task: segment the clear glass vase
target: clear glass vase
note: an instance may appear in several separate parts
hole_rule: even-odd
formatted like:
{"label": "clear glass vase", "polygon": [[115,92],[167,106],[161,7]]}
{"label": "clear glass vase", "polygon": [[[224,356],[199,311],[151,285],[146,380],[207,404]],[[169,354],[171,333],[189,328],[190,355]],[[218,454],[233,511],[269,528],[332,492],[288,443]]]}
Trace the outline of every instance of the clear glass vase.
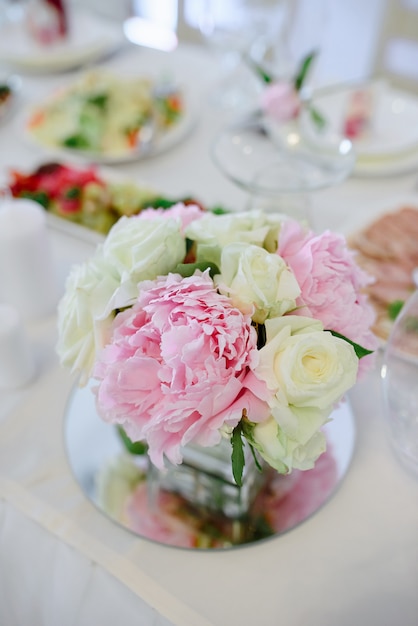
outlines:
{"label": "clear glass vase", "polygon": [[418,477],[418,288],[403,306],[401,311],[393,327],[384,352],[383,364],[381,372],[385,415],[388,423],[391,442],[395,452],[402,464]]}
{"label": "clear glass vase", "polygon": [[264,485],[268,474],[266,469],[258,468],[248,445],[244,445],[245,463],[242,485],[238,486],[233,477],[231,459],[231,442],[223,438],[218,445],[211,447],[204,447],[193,445],[186,446],[183,450],[183,462],[179,465],[168,464],[166,470],[160,470],[150,463],[147,474],[147,482],[150,506],[158,507],[158,494],[162,491],[178,495],[183,501],[189,512],[199,517],[206,524],[222,528],[222,533],[229,535],[230,543],[243,543],[252,529],[248,522],[255,499]]}

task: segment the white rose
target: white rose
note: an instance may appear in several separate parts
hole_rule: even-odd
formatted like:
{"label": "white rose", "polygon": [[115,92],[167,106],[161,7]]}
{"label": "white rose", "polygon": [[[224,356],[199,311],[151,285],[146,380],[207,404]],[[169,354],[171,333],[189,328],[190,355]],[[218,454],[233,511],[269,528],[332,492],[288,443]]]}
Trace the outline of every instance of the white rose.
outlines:
{"label": "white rose", "polygon": [[306,470],[314,467],[315,462],[318,458],[326,449],[326,440],[324,434],[319,431],[314,433],[312,437],[303,445],[287,436],[277,423],[273,416],[263,422],[255,424],[251,431],[250,441],[269,465],[281,473],[287,473],[294,469]]}
{"label": "white rose", "polygon": [[167,274],[183,260],[186,252],[185,240],[180,231],[180,221],[163,217],[159,217],[154,220],[142,220],[135,216],[121,218],[110,231],[103,245],[98,248],[94,256],[87,262],[74,268],[67,280],[66,292],[58,306],[58,327],[59,335],[57,350],[61,363],[81,373],[81,384],[85,383],[91,373],[97,350],[105,345],[109,328],[114,316],[114,311],[132,305],[138,296],[138,283],[144,280]]}
{"label": "white rose", "polygon": [[356,381],[358,365],[358,359],[352,346],[345,340],[336,337],[324,330],[320,321],[300,316],[288,315],[283,317],[266,320],[266,344],[259,352],[260,362],[255,371],[257,376],[266,382],[268,388],[275,391],[278,403],[301,408],[316,408],[322,411],[331,410],[333,406]]}
{"label": "white rose", "polygon": [[256,425],[252,434],[254,444],[267,461],[280,470],[281,464],[289,468],[309,469],[325,448],[325,442],[321,429],[328,419],[335,405],[349,388],[356,383],[358,359],[352,346],[344,340],[333,336],[330,332],[324,331],[321,322],[310,318],[289,315],[265,321],[267,344],[259,350],[259,363],[254,370],[255,376],[264,381],[273,394],[269,401],[271,417],[267,423]]}
{"label": "white rose", "polygon": [[221,251],[228,243],[243,242],[263,247],[268,240],[269,242],[268,250],[272,252],[277,249],[278,231],[285,216],[268,216],[259,210],[219,215],[208,213],[199,220],[191,223],[186,230],[186,236],[197,243],[197,260],[207,260],[219,265],[221,256]]}
{"label": "white rose", "polygon": [[109,306],[109,302],[119,287],[119,277],[105,261],[99,248],[96,254],[88,261],[81,265],[74,266],[67,279],[66,286],[66,291],[58,306],[58,340],[56,348],[59,357],[62,364],[82,373],[81,384],[86,382],[92,369],[95,359],[96,350],[104,345],[107,340],[107,333],[114,315],[107,313]]}
{"label": "white rose", "polygon": [[222,273],[215,278],[216,284],[221,292],[229,296],[236,307],[245,312],[254,305],[255,311],[252,317],[255,322],[262,323],[269,317],[281,316],[296,306],[296,299],[300,293],[300,289],[295,277],[282,258],[276,254],[272,254],[257,246],[243,243],[228,244],[222,251],[220,269]]}
{"label": "white rose", "polygon": [[144,280],[152,280],[159,276],[167,274],[183,261],[186,254],[186,244],[185,239],[181,232],[181,223],[179,219],[168,219],[163,216],[159,216],[152,220],[142,219],[138,216],[127,217],[123,216],[111,229],[103,245],[103,254],[105,259],[114,269],[120,277],[120,283],[124,291],[124,298],[135,298],[137,294],[136,284]]}

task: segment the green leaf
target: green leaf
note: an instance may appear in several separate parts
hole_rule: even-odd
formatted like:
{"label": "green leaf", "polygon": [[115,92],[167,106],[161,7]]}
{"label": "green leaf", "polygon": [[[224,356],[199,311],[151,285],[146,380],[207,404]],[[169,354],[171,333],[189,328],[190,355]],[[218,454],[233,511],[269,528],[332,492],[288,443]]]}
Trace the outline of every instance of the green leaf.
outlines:
{"label": "green leaf", "polygon": [[343,335],[335,331],[331,330],[330,331],[333,336],[334,336],[344,340],[353,346],[354,349],[356,354],[359,359],[370,354],[374,351],[367,349],[352,341]]}
{"label": "green leaf", "polygon": [[241,424],[239,423],[234,429],[232,433],[231,444],[232,442],[232,453],[231,457],[232,465],[233,476],[237,485],[242,487],[242,479],[245,462],[243,447]]}
{"label": "green leaf", "polygon": [[5,100],[11,93],[11,89],[8,85],[2,84],[0,84],[0,101]]}
{"label": "green leaf", "polygon": [[258,74],[261,79],[267,84],[272,83],[273,81],[272,77],[266,72],[259,65],[255,65],[254,68],[255,70]]}
{"label": "green leaf", "polygon": [[81,134],[75,134],[67,137],[62,141],[62,145],[66,147],[80,149],[86,149],[90,147],[90,144],[88,140],[84,135],[80,133]]}
{"label": "green leaf", "polygon": [[264,70],[261,66],[254,62],[255,61],[248,56],[249,55],[244,55],[244,60],[249,66],[249,67],[255,71],[264,83],[268,84],[273,82],[273,77]]}
{"label": "green leaf", "polygon": [[81,194],[81,188],[77,186],[72,186],[66,190],[65,195],[64,193],[65,198],[70,199],[79,199]]}
{"label": "green leaf", "polygon": [[317,127],[317,128],[321,130],[322,129],[326,126],[326,120],[321,113],[317,109],[310,105],[309,109],[310,115],[313,122]]}
{"label": "green leaf", "polygon": [[258,350],[262,349],[265,345],[267,340],[265,324],[253,323],[257,333],[257,348]]}
{"label": "green leaf", "polygon": [[117,426],[117,431],[125,447],[131,454],[138,455],[142,455],[146,454],[148,450],[148,445],[140,441],[134,442],[129,438],[125,431],[121,426]]}
{"label": "green leaf", "polygon": [[220,215],[229,214],[230,212],[230,210],[229,210],[224,207],[220,206],[215,206],[209,209],[210,211],[211,212],[216,215]]}
{"label": "green leaf", "polygon": [[143,208],[156,208],[167,209],[173,206],[177,201],[177,200],[159,196],[151,200],[146,200],[144,203]]}
{"label": "green leaf", "polygon": [[174,205],[180,202],[184,203],[191,202],[192,198],[188,197],[182,198],[168,198],[164,196],[158,196],[151,199],[146,199],[140,207],[144,209],[149,208],[160,208],[165,210],[170,208]]}
{"label": "green leaf", "polygon": [[180,274],[183,278],[187,277],[192,276],[197,269],[203,272],[209,268],[209,273],[212,279],[215,275],[220,273],[218,266],[216,264],[209,262],[204,261],[200,262],[184,264],[179,264],[175,267],[174,272]]}
{"label": "green leaf", "polygon": [[263,469],[257,457],[254,446],[250,444],[249,444],[252,455],[256,466],[259,472],[260,470],[260,473]]}
{"label": "green leaf", "polygon": [[396,300],[389,303],[388,308],[388,315],[389,317],[392,321],[396,319],[400,312],[404,304],[404,300]]}
{"label": "green leaf", "polygon": [[46,192],[42,191],[33,191],[35,192],[27,191],[23,191],[20,195],[20,197],[30,199],[38,203],[46,209],[48,209],[50,204],[50,199]]}
{"label": "green leaf", "polygon": [[295,78],[294,83],[295,88],[298,92],[302,87],[312,63],[317,54],[317,51],[313,51],[304,58],[301,63],[300,68]]}
{"label": "green leaf", "polygon": [[108,104],[109,96],[107,93],[102,93],[94,95],[93,95],[87,98],[86,102],[99,108],[99,109],[104,110]]}

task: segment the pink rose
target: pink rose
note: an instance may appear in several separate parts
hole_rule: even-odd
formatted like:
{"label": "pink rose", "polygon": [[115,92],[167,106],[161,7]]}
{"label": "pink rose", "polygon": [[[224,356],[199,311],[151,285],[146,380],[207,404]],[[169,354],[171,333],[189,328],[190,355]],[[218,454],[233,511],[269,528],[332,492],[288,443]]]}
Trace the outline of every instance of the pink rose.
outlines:
{"label": "pink rose", "polygon": [[203,446],[213,446],[221,440],[219,430],[222,426],[233,427],[240,421],[244,407],[249,417],[255,421],[266,419],[269,412],[264,396],[268,395],[265,384],[254,377],[250,369],[255,367],[258,357],[256,332],[251,325],[251,315],[245,315],[233,307],[229,299],[217,292],[209,275],[196,272],[194,276],[186,278],[173,274],[140,284],[140,294],[135,305],[115,317],[112,340],[99,355],[93,374],[101,382],[96,390],[98,411],[106,421],[122,424],[132,441],[145,440],[148,444],[151,461],[160,468],[164,467],[163,454],[176,465],[182,461],[181,447],[192,441]]}
{"label": "pink rose", "polygon": [[142,210],[138,215],[138,218],[143,219],[154,219],[158,216],[166,217],[167,219],[172,218],[180,220],[182,234],[188,225],[192,222],[198,219],[201,219],[205,213],[198,205],[192,204],[184,205],[186,204],[180,202],[167,209],[159,208],[150,208]]}
{"label": "pink rose", "polygon": [[327,231],[317,236],[311,231],[305,231],[300,223],[287,219],[283,224],[280,231],[278,246],[278,253],[287,263],[295,275],[301,289],[301,294],[297,303],[301,308],[294,313],[319,319],[327,330],[333,330],[369,349],[374,350],[377,346],[377,339],[370,330],[375,314],[365,295],[361,294],[361,289],[373,280],[355,263],[353,251],[348,250],[344,236]]}
{"label": "pink rose", "polygon": [[287,82],[278,82],[267,86],[261,95],[261,100],[260,104],[263,111],[270,116],[276,121],[280,123],[295,119],[299,114],[301,106],[300,98],[298,92],[292,84]]}

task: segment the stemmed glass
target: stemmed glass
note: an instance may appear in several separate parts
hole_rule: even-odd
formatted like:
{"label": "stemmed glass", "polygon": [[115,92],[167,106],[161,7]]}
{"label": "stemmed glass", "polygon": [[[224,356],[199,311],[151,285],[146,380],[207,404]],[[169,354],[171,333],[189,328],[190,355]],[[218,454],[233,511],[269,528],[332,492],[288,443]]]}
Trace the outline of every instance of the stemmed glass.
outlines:
{"label": "stemmed glass", "polygon": [[414,292],[403,306],[400,313],[395,322],[385,348],[381,372],[385,417],[388,424],[392,446],[397,456],[403,465],[418,477],[418,268],[416,268],[413,275],[416,288]]}
{"label": "stemmed glass", "polygon": [[[281,0],[277,5],[273,14],[273,19],[269,20],[266,27],[253,42],[249,51],[250,58],[275,80],[287,80],[293,76],[301,59],[314,50],[320,53],[325,43],[324,36],[329,17],[329,0],[318,0],[314,2],[307,0]],[[319,54],[319,61],[316,65],[315,74],[321,63],[321,54]]]}
{"label": "stemmed glass", "polygon": [[355,155],[351,141],[331,133],[317,136],[312,131],[312,137],[305,138],[297,127],[287,136],[288,144],[280,146],[266,130],[263,121],[254,116],[253,120],[239,121],[222,129],[215,138],[211,147],[211,156],[215,164],[230,181],[248,193],[249,197],[248,209],[261,208],[265,211],[276,211],[289,214],[294,218],[310,222],[314,218],[310,213],[310,196],[312,192],[339,184],[348,177],[354,167]]}
{"label": "stemmed glass", "polygon": [[202,0],[197,16],[198,28],[208,46],[220,57],[220,80],[211,87],[210,100],[215,106],[225,109],[246,108],[253,106],[260,91],[261,86],[257,77],[243,62],[244,57],[257,37],[263,32],[272,9],[272,4],[261,0],[230,0],[226,2],[222,0]]}

